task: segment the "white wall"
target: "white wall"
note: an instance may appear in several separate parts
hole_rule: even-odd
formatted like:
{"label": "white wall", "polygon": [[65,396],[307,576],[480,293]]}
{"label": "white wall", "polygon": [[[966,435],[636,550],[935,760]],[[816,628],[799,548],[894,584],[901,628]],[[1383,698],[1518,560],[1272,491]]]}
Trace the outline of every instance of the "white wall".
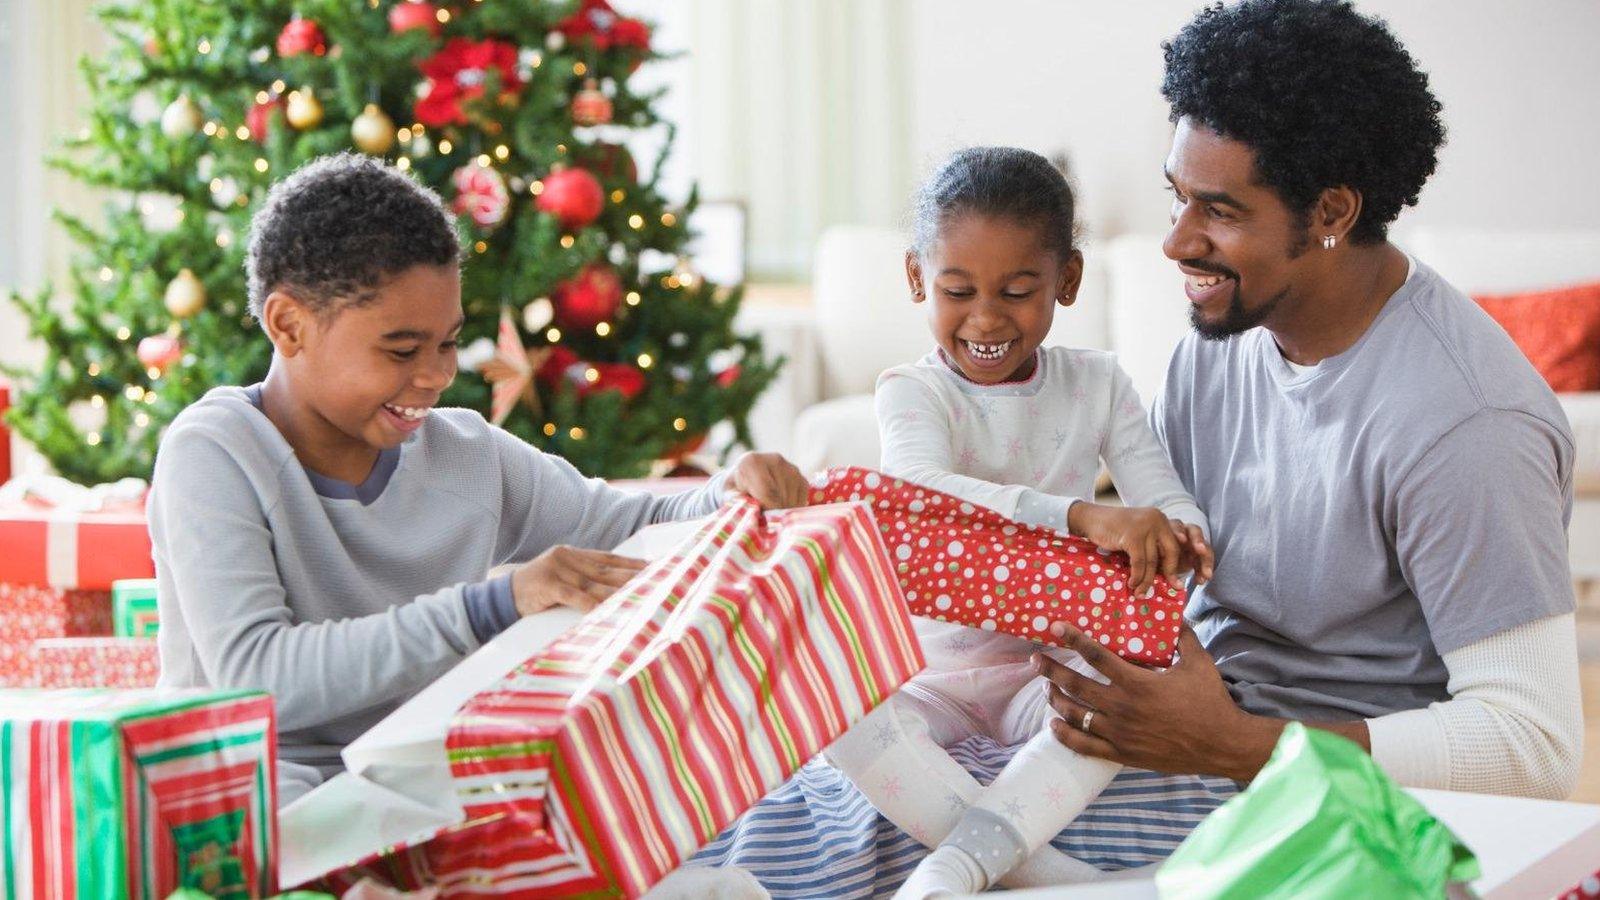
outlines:
{"label": "white wall", "polygon": [[[1201,4],[1196,0],[1139,0],[1132,2],[989,0],[980,7],[966,0],[923,0],[912,7],[912,146],[919,175],[955,147],[979,143],[1017,144],[1044,152],[1065,149],[1070,152],[1091,237],[1164,229],[1168,211],[1161,170],[1171,135],[1159,89],[1162,68],[1160,42],[1175,33]],[[1418,207],[1402,214],[1402,224],[1569,230],[1600,228],[1600,190],[1593,167],[1600,153],[1600,4],[1593,0],[1544,0],[1511,4],[1501,0],[1360,0],[1359,9],[1385,18],[1427,73],[1443,107],[1450,140]]]}

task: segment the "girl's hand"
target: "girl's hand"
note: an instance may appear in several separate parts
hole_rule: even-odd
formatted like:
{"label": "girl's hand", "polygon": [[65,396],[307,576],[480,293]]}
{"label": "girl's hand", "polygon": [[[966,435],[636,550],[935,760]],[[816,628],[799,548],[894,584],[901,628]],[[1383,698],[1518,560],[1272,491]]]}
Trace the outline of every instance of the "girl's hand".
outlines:
{"label": "girl's hand", "polygon": [[585,613],[608,598],[646,566],[644,561],[600,551],[558,545],[515,569],[512,579],[514,601],[519,614],[526,616],[563,604]]}
{"label": "girl's hand", "polygon": [[1132,597],[1141,597],[1151,588],[1158,574],[1174,582],[1184,562],[1185,545],[1190,540],[1185,533],[1185,542],[1181,543],[1171,521],[1159,510],[1152,508],[1123,508],[1080,501],[1072,504],[1068,513],[1068,531],[1082,537],[1105,549],[1126,551],[1130,561],[1129,590]]}
{"label": "girl's hand", "polygon": [[1176,519],[1168,519],[1180,545],[1182,558],[1178,566],[1178,572],[1193,571],[1195,574],[1195,586],[1206,584],[1211,579],[1214,572],[1214,553],[1205,541],[1203,533],[1199,526],[1183,522]]}
{"label": "girl's hand", "polygon": [[764,509],[778,509],[807,506],[809,486],[796,467],[779,453],[745,453],[739,458],[724,485],[726,492],[746,495]]}

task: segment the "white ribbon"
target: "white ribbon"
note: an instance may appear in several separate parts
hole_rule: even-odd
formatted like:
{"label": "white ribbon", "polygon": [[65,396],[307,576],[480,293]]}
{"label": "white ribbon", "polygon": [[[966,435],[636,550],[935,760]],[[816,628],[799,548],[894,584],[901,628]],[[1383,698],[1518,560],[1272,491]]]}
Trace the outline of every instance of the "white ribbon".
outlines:
{"label": "white ribbon", "polygon": [[80,513],[101,511],[109,507],[136,505],[146,492],[148,485],[144,480],[130,477],[114,482],[88,487],[74,483],[62,477],[43,474],[18,475],[0,486],[0,505],[17,505],[27,501],[42,503],[59,513]]}

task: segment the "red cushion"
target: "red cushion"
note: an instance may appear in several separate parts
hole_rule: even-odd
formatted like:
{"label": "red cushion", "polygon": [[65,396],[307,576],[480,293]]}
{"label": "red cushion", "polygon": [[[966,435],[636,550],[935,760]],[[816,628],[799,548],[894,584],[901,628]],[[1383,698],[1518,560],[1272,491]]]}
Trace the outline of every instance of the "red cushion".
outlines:
{"label": "red cushion", "polygon": [[1477,296],[1473,299],[1500,324],[1556,392],[1600,391],[1600,282],[1581,285],[1520,294]]}

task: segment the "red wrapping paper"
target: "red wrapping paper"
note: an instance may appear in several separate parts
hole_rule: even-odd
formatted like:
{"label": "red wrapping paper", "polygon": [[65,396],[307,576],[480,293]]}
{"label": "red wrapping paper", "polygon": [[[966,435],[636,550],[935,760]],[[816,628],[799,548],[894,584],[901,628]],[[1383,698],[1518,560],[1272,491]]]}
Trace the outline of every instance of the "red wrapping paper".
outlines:
{"label": "red wrapping paper", "polygon": [[33,584],[19,584],[0,581],[0,687],[25,687],[38,686],[33,648],[37,639],[108,635],[111,630],[111,601],[109,591],[65,590]]}
{"label": "red wrapping paper", "polygon": [[159,658],[155,638],[88,637],[84,638],[47,638],[36,641],[31,652],[35,686],[46,688],[89,688],[93,687],[124,688],[154,687],[159,673]]}
{"label": "red wrapping paper", "polygon": [[1128,564],[1126,554],[1106,552],[1085,540],[1053,530],[1026,526],[956,497],[866,469],[846,467],[823,472],[813,484],[812,503],[859,501],[869,505],[895,563],[898,579],[912,614],[1061,646],[1063,641],[1048,630],[1053,621],[1066,621],[1127,660],[1161,666],[1171,664],[1187,598],[1184,587],[1159,577],[1149,598],[1132,598],[1127,586]]}
{"label": "red wrapping paper", "polygon": [[27,503],[0,508],[0,573],[0,582],[41,585],[79,590],[109,590],[114,581],[125,578],[145,578],[154,576],[151,546],[143,506],[100,512],[70,512]]}

